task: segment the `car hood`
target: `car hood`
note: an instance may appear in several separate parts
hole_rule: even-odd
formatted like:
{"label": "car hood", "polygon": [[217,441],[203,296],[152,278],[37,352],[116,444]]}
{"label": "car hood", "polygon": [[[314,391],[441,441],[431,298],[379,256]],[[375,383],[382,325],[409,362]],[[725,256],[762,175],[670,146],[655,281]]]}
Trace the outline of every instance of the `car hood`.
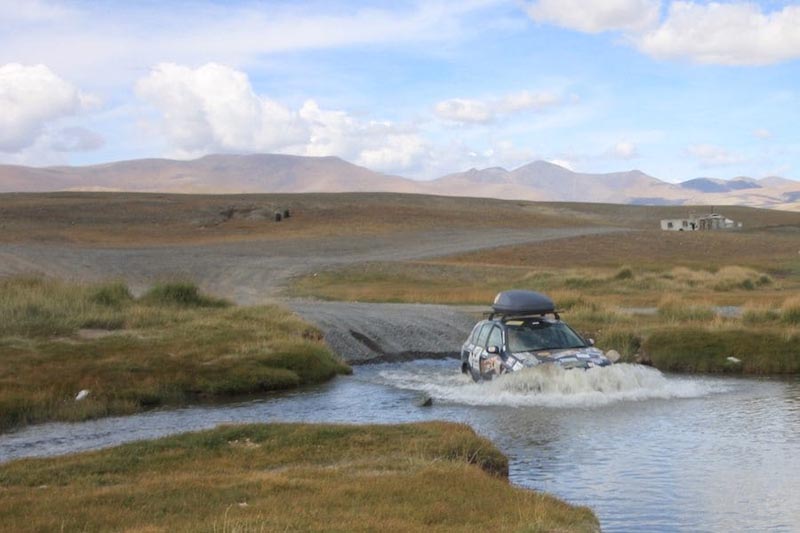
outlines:
{"label": "car hood", "polygon": [[589,362],[602,365],[610,364],[610,362],[605,356],[602,350],[594,347],[583,347],[581,348],[574,348],[550,350],[544,350],[532,352],[519,352],[514,354],[515,358],[525,361],[533,362],[533,359],[540,363],[549,362],[555,362],[565,366],[585,366]]}

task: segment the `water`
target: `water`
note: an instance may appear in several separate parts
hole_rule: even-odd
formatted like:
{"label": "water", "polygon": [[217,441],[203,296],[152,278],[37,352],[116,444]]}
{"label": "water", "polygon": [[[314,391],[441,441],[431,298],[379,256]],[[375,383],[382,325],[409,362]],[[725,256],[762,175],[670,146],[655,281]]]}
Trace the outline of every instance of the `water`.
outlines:
{"label": "water", "polygon": [[[594,369],[587,372],[536,369],[488,383],[475,384],[457,372],[457,362],[449,360],[358,367],[353,377],[342,377],[322,386],[243,403],[162,411],[74,424],[47,424],[0,436],[0,460],[87,450],[132,440],[212,427],[222,423],[292,421],[387,423],[442,419],[468,423],[509,455],[511,482],[547,492],[573,503],[588,505],[599,515],[604,531],[800,531],[800,379],[781,380],[665,376],[653,369],[628,365]],[[423,393],[434,397],[433,407],[416,406]]]}

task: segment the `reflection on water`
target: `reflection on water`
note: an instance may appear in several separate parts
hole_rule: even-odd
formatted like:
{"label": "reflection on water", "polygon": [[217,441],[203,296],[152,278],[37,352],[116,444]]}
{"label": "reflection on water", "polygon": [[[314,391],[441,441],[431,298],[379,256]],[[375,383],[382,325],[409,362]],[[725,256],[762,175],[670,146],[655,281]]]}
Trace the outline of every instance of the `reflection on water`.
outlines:
{"label": "reflection on water", "polygon": [[[0,460],[77,451],[228,423],[278,421],[385,423],[437,419],[466,422],[493,441],[509,456],[511,482],[552,493],[568,501],[591,506],[601,519],[604,531],[765,531],[800,531],[800,380],[667,377],[652,369],[622,365],[582,372],[554,369],[510,376],[489,383],[475,384],[458,373],[456,361],[420,361],[412,363],[358,367],[354,376],[339,378],[323,386],[233,405],[196,407],[72,424],[47,424],[0,436]],[[423,392],[435,398],[433,407],[416,406]]]}

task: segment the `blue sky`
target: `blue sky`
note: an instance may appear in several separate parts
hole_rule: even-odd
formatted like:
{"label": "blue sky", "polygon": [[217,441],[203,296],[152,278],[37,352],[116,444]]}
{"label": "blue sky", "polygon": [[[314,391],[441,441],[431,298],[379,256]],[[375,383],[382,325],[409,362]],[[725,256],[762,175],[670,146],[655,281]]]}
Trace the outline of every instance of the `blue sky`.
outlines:
{"label": "blue sky", "polygon": [[394,2],[65,2],[34,0],[23,3],[0,0],[0,162],[34,165],[86,164],[145,157],[193,158],[209,153],[281,152],[302,155],[336,155],[377,170],[423,179],[476,167],[499,166],[513,168],[536,159],[554,161],[579,171],[600,172],[637,168],[671,182],[702,176],[720,177],[777,175],[800,179],[800,141],[795,131],[800,115],[800,6],[790,2],[615,0],[493,0]]}

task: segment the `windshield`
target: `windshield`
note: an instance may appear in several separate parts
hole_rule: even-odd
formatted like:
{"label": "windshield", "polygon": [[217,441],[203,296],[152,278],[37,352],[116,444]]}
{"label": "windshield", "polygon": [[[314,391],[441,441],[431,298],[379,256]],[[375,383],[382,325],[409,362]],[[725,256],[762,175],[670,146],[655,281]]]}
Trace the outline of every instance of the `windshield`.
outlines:
{"label": "windshield", "polygon": [[520,352],[527,352],[551,349],[562,349],[586,347],[585,342],[570,328],[566,324],[559,322],[527,322],[517,325],[507,324],[509,350],[513,353]]}

